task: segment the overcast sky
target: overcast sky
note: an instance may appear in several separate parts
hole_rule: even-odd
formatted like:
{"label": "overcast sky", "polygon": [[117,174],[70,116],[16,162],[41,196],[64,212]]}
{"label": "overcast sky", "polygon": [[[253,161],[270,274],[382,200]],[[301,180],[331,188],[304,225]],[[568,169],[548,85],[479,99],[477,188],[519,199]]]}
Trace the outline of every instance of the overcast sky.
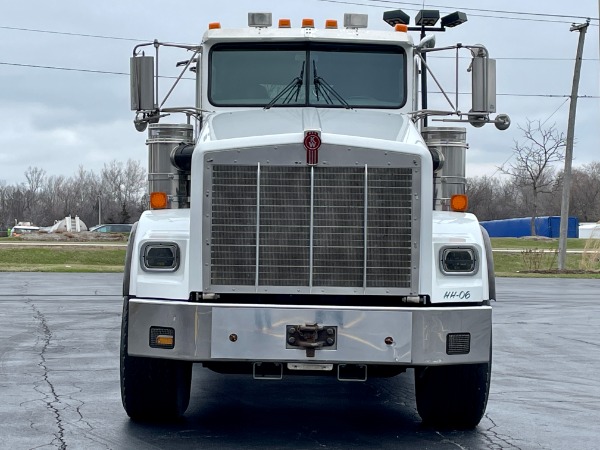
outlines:
{"label": "overcast sky", "polygon": [[[303,17],[313,17],[319,27],[328,17],[342,21],[344,12],[368,13],[370,29],[387,29],[381,17],[385,10],[401,8],[413,17],[424,3],[362,0],[229,0],[209,1],[187,0],[106,0],[99,2],[76,0],[29,0],[18,2],[4,2],[0,19],[0,179],[10,184],[24,182],[24,173],[28,166],[42,167],[49,175],[73,176],[79,165],[98,172],[105,162],[133,158],[146,162],[145,133],[136,133],[132,123],[134,115],[129,109],[129,60],[134,44],[154,40],[198,44],[209,22],[220,21],[225,28],[246,26],[248,11],[272,11],[274,19],[286,16],[296,27]],[[468,176],[496,174],[496,168],[510,158],[514,140],[523,138],[516,125],[525,123],[527,118],[553,124],[566,134],[574,61],[579,33],[568,31],[572,22],[583,23],[588,16],[592,19],[586,38],[579,95],[589,97],[579,99],[576,125],[575,166],[600,159],[598,139],[600,124],[598,6],[597,0],[492,1],[436,0],[424,4],[428,9],[440,9],[442,14],[462,10],[468,14],[468,22],[437,36],[437,46],[482,43],[497,60],[497,109],[510,115],[513,125],[508,131],[500,132],[490,125],[478,129],[468,126]],[[194,102],[181,91],[173,98],[187,104]],[[187,58],[184,52],[163,58],[169,62]],[[447,72],[446,61],[439,58],[430,65],[438,64],[443,72]],[[175,69],[161,65],[166,74],[176,74]]]}

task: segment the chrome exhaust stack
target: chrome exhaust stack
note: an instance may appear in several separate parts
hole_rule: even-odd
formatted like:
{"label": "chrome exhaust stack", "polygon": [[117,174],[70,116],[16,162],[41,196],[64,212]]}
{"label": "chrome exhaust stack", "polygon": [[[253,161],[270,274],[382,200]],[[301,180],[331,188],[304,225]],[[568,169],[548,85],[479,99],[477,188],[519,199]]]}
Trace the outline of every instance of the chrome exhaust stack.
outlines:
{"label": "chrome exhaust stack", "polygon": [[434,167],[434,210],[450,211],[450,198],[456,194],[465,194],[466,188],[466,151],[468,147],[466,140],[466,129],[462,127],[425,127],[420,131],[432,155],[434,162],[439,161]]}
{"label": "chrome exhaust stack", "polygon": [[148,125],[148,138],[146,142],[148,146],[148,183],[149,193],[156,192],[163,192],[167,194],[169,208],[190,208],[190,195],[189,191],[190,179],[190,168],[184,166],[184,170],[174,163],[174,153],[182,146],[193,146],[194,140],[194,130],[192,124],[163,124],[156,123]]}

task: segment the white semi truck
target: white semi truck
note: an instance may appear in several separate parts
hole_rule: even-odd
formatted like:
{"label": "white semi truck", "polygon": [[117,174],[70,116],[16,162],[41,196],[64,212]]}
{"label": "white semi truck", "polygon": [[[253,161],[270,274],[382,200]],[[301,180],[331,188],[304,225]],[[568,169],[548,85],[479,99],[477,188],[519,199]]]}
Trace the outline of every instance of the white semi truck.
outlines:
{"label": "white semi truck", "polygon": [[[429,69],[424,55],[438,50],[429,35],[415,45],[402,18],[390,12],[383,17],[395,27],[385,31],[368,29],[366,15],[345,14],[343,25],[329,19],[322,28],[307,18],[294,25],[284,18],[274,24],[270,13],[249,13],[248,28],[228,29],[211,22],[199,46],[154,42],[136,46],[131,62],[132,107],[138,132],[148,129],[150,209],[142,214],[129,239],[123,288],[124,299],[121,344],[121,394],[126,413],[136,419],[183,415],[189,403],[193,363],[221,373],[247,374],[257,379],[276,379],[299,374],[336,377],[341,381],[363,381],[370,377],[389,377],[414,369],[417,410],[425,423],[463,428],[476,427],[485,411],[490,384],[494,275],[489,238],[474,216],[466,212],[465,179],[466,132],[462,127],[423,127],[426,118],[480,125],[493,121],[500,130],[509,127],[508,116],[495,114],[495,65],[482,45],[444,47],[469,52],[473,95],[469,113],[458,110],[458,93],[447,112],[424,109],[419,96],[420,73]],[[159,104],[158,49],[174,47],[189,53],[175,84],[196,84],[188,106],[165,107],[173,88]],[[167,116],[182,117],[181,123],[164,123]]]}

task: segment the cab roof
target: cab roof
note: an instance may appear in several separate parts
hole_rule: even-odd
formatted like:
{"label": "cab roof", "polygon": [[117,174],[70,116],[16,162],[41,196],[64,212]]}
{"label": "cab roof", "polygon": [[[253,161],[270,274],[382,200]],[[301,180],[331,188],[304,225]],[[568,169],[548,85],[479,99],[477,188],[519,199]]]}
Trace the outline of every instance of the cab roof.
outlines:
{"label": "cab roof", "polygon": [[205,33],[202,40],[203,44],[210,45],[222,42],[246,42],[250,41],[271,42],[283,41],[287,42],[317,41],[323,42],[366,43],[376,44],[399,45],[410,47],[414,44],[412,38],[407,32],[390,30],[391,31],[373,30],[365,28],[318,28],[296,26],[292,24],[291,28],[274,26],[267,27],[251,26],[243,28],[229,29],[217,27],[211,24],[215,28],[208,29]]}

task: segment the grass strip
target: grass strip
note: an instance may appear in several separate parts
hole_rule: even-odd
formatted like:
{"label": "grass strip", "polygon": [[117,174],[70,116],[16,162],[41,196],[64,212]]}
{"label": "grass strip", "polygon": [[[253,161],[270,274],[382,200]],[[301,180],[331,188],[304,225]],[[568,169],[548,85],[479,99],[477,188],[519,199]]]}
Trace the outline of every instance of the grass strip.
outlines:
{"label": "grass strip", "polygon": [[[123,272],[126,248],[96,247],[24,247],[2,246],[0,250],[0,271],[13,272]],[[557,268],[557,255],[553,252],[544,253],[536,250],[553,249],[558,245],[557,241],[534,241],[522,239],[502,238],[493,238],[492,242],[493,248],[512,248],[520,251],[510,253],[494,252],[494,258],[496,275],[500,277],[554,277],[577,278],[600,278],[600,261],[596,261],[588,273],[542,273],[546,271],[550,271]],[[567,258],[567,270],[576,271],[580,269],[581,253],[568,253]],[[568,249],[584,248],[586,240],[573,239],[568,242]],[[538,272],[532,273],[535,268]]]}
{"label": "grass strip", "polygon": [[64,247],[29,247],[25,248],[19,247],[4,247],[0,249],[0,264],[1,270],[10,270],[9,267],[38,266],[51,266],[58,267],[63,266],[96,268],[107,267],[124,267],[126,249],[122,248],[90,247],[88,248]]}
{"label": "grass strip", "polygon": [[[547,249],[551,250],[558,249],[559,239],[536,239],[514,238],[491,238],[491,244],[494,249]],[[600,247],[600,240],[594,239],[593,240],[585,239],[569,238],[567,241],[567,250],[584,250],[586,245],[591,246]]]}

